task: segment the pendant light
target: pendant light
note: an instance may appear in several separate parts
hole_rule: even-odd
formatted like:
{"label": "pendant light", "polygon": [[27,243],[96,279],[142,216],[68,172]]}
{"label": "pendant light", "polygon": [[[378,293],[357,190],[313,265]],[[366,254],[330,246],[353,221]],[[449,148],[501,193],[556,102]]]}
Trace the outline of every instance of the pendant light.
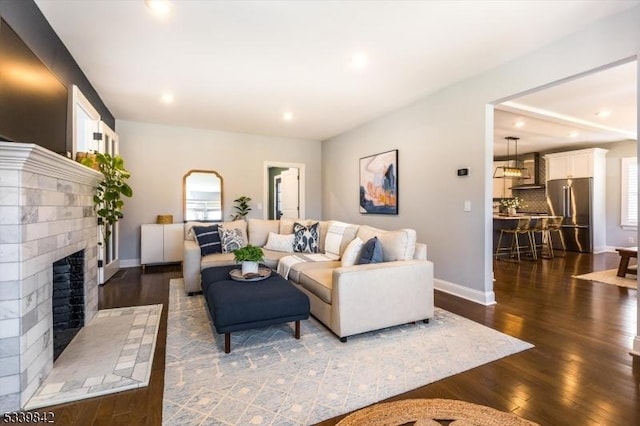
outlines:
{"label": "pendant light", "polygon": [[493,177],[496,178],[521,179],[528,179],[531,177],[528,169],[524,167],[519,167],[518,163],[517,148],[517,144],[519,139],[520,138],[516,137],[509,136],[504,138],[507,140],[507,160],[509,163],[510,159],[509,146],[512,141],[514,142],[515,148],[514,166],[508,166],[510,165],[496,167]]}

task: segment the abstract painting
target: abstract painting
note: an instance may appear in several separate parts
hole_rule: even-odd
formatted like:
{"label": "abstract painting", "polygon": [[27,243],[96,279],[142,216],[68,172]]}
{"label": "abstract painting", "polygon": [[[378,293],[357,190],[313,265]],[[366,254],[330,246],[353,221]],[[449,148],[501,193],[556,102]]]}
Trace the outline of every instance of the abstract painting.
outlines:
{"label": "abstract painting", "polygon": [[398,214],[398,149],[360,158],[359,177],[360,186],[359,191],[359,206],[360,213],[367,214]]}

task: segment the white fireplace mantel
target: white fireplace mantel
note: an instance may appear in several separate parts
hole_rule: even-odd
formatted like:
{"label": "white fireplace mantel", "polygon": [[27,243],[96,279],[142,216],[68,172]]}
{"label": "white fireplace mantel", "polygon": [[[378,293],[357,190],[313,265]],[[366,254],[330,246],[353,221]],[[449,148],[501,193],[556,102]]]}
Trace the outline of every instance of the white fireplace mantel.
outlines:
{"label": "white fireplace mantel", "polygon": [[96,186],[102,179],[102,174],[98,171],[94,170],[68,158],[48,150],[36,144],[7,142],[0,141],[0,170],[21,170],[36,173],[55,178],[66,180],[83,184]]}

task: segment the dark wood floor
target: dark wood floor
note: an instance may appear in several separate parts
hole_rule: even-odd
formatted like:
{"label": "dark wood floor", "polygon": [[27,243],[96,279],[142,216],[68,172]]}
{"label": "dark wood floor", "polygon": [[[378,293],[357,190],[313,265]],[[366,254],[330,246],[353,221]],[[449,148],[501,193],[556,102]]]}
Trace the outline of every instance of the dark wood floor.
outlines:
{"label": "dark wood floor", "polygon": [[[572,279],[571,275],[617,267],[618,256],[610,253],[594,255],[568,253],[552,260],[524,261],[518,264],[505,261],[495,262],[495,291],[498,305],[485,307],[436,291],[436,305],[463,316],[534,344],[535,348],[476,368],[391,399],[416,398],[453,398],[489,406],[505,411],[511,411],[543,425],[640,425],[640,364],[627,353],[636,334],[637,310],[636,291],[604,284]],[[164,309],[150,385],[146,388],[38,410],[55,412],[56,425],[161,425],[164,361],[166,337],[166,311]],[[100,289],[100,309],[144,304],[167,303],[169,278],[180,277],[180,270],[174,267],[148,268],[144,275],[139,269],[127,269],[124,277],[110,281]],[[320,425],[334,425],[340,418],[323,421]]]}

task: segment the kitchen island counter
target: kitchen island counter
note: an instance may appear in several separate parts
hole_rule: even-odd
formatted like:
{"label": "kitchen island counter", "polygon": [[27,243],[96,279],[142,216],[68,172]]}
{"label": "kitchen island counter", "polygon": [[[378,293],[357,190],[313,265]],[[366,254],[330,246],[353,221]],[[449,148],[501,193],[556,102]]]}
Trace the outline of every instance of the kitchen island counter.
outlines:
{"label": "kitchen island counter", "polygon": [[[516,216],[512,216],[494,213],[493,216],[493,253],[495,254],[501,229],[510,229],[514,227],[515,223],[518,219],[529,218],[531,219],[530,227],[535,227],[538,219],[548,218],[553,216],[546,214],[538,214],[518,213]],[[511,242],[511,235],[504,235],[502,246],[508,246]],[[539,241],[535,242],[539,244]]]}
{"label": "kitchen island counter", "polygon": [[527,218],[527,217],[533,220],[536,219],[552,217],[550,215],[546,214],[535,214],[519,213],[513,216],[500,214],[495,214],[494,212],[493,216],[493,220],[516,220],[522,218]]}

